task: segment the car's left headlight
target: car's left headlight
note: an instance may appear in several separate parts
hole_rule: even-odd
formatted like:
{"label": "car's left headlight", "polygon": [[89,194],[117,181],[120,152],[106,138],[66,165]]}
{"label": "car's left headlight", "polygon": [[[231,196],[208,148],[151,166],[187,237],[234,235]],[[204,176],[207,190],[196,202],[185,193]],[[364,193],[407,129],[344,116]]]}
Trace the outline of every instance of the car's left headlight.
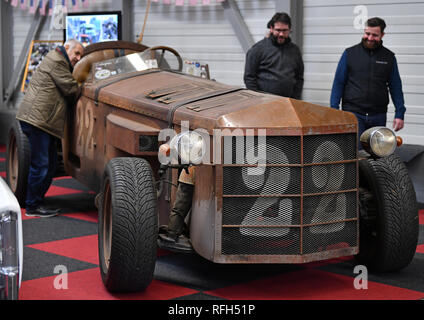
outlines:
{"label": "car's left headlight", "polygon": [[206,145],[202,136],[198,133],[194,131],[185,131],[178,134],[170,141],[170,148],[177,154],[178,154],[183,164],[197,164],[201,163],[206,150]]}
{"label": "car's left headlight", "polygon": [[360,142],[362,143],[364,149],[369,153],[374,156],[379,157],[384,157],[388,156],[394,152],[398,143],[396,137],[395,133],[390,129],[386,127],[373,127],[363,132],[360,138]]}

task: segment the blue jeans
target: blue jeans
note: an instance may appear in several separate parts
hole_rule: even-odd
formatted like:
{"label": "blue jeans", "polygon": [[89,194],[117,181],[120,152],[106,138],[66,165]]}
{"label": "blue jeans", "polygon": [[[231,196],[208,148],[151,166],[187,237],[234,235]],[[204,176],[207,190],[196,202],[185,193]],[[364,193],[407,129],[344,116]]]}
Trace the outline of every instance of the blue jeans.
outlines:
{"label": "blue jeans", "polygon": [[362,148],[362,144],[359,141],[359,139],[362,133],[366,130],[372,127],[379,126],[386,126],[387,117],[387,113],[382,113],[371,115],[364,115],[353,112],[355,115],[358,121],[358,141],[359,150],[363,149]]}
{"label": "blue jeans", "polygon": [[57,151],[56,138],[53,136],[25,122],[20,122],[22,130],[28,138],[31,150],[31,159],[28,177],[28,182],[26,200],[26,209],[31,210],[36,208],[42,204],[45,195],[50,186],[56,170],[57,164]]}

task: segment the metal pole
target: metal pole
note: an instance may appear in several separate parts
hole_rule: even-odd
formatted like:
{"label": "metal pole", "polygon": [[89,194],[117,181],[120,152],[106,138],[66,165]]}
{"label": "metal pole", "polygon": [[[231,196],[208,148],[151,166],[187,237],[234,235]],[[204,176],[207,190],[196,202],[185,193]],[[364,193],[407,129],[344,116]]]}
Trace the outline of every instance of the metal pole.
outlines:
{"label": "metal pole", "polygon": [[151,3],[151,0],[148,0],[145,16],[143,26],[142,31],[137,41],[137,42],[141,44],[143,39],[145,28],[148,16]]}
{"label": "metal pole", "polygon": [[240,12],[239,8],[237,4],[234,0],[227,0],[221,3],[224,10],[224,14],[227,19],[230,23],[242,47],[245,54],[255,42]]}
{"label": "metal pole", "polygon": [[28,33],[24,44],[11,80],[5,94],[4,103],[6,106],[11,101],[21,79],[22,74],[25,68],[25,63],[27,59],[27,56],[29,48],[36,35],[39,30],[40,26],[45,22],[46,16],[41,16],[38,9],[34,15],[34,19]]}

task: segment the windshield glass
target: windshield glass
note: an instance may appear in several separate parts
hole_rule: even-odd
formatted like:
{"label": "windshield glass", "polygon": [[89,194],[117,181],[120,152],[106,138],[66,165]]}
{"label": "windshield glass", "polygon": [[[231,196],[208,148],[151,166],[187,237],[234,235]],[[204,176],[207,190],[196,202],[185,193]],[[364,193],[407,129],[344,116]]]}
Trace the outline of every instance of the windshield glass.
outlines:
{"label": "windshield glass", "polygon": [[172,70],[181,72],[200,77],[209,79],[209,72],[208,65],[197,61],[182,58],[178,55],[169,50],[161,49],[153,50],[147,49],[146,51],[127,55],[94,63],[93,64],[91,70],[91,80],[95,82],[119,75],[152,69]]}

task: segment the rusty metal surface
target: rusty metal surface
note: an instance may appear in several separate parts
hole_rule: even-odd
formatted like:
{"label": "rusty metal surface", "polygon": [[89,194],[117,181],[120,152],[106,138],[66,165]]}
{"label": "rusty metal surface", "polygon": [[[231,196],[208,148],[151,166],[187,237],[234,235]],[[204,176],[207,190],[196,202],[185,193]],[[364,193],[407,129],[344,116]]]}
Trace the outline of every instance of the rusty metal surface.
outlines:
{"label": "rusty metal surface", "polygon": [[212,166],[200,166],[196,168],[196,185],[195,192],[193,197],[192,212],[190,219],[190,235],[193,246],[197,253],[209,260],[213,260],[215,249],[215,229],[218,227],[215,222],[216,214],[216,206],[215,187],[213,183],[202,183],[205,181],[215,181],[215,168]]}
{"label": "rusty metal surface", "polygon": [[[153,122],[146,119],[145,123],[131,119],[122,115],[120,116],[112,113],[106,116],[106,139],[109,144],[132,155],[143,156],[157,156],[159,151],[139,151],[139,136],[158,136],[159,132],[162,129]],[[149,126],[146,122],[152,122]]]}
{"label": "rusty metal surface", "polygon": [[[292,99],[279,97],[274,95],[258,93],[247,90],[241,91],[191,104],[177,110],[175,114],[174,123],[178,123],[182,120],[189,121],[192,128],[200,127],[209,130],[216,128],[255,128],[259,127],[269,129],[271,134],[282,134],[281,130],[293,135],[301,134],[306,135],[318,134],[322,132],[333,133],[351,131],[356,132],[356,119],[353,114]],[[230,86],[203,79],[165,71],[142,74],[140,76],[122,80],[102,88],[98,95],[98,100],[113,106],[164,120],[169,109],[179,102],[207,93],[232,88]],[[111,80],[93,84],[87,84],[84,89],[85,96],[95,99],[96,89]]]}
{"label": "rusty metal surface", "polygon": [[222,255],[216,256],[213,261],[217,263],[275,263],[299,264],[325,260],[337,258],[340,257],[356,255],[359,251],[359,247],[350,247],[341,249],[329,250],[310,254],[298,255],[225,255],[227,256]]}
{"label": "rusty metal surface", "polygon": [[[344,160],[306,163],[304,159],[304,135],[300,135],[300,159],[299,163],[280,164],[262,164],[258,165],[246,164],[225,164],[215,165],[215,185],[214,183],[216,197],[215,232],[215,236],[214,240],[215,250],[213,257],[213,262],[224,263],[302,263],[322,260],[344,256],[358,253],[359,239],[359,213],[358,206],[355,210],[356,213],[354,217],[339,219],[335,219],[323,222],[307,223],[304,219],[304,199],[311,197],[344,194],[353,194],[356,199],[356,207],[358,204],[358,183],[359,179],[358,174],[358,167],[357,152],[352,153],[353,158]],[[258,225],[223,224],[223,203],[224,199],[247,199],[249,198],[253,199],[258,198],[296,198],[300,199],[299,223],[288,224]],[[260,194],[256,193],[250,194],[232,194],[223,192],[223,185],[225,179],[223,169],[228,167],[233,168],[261,167],[259,166],[278,168],[300,168],[300,193],[280,193]],[[229,254],[223,252],[223,238],[224,230],[247,228],[261,229],[264,234],[270,233],[272,229],[285,228],[297,229],[299,233],[298,246],[300,250],[298,254]],[[317,192],[306,192],[304,189],[304,170],[307,168],[334,165],[342,165],[345,164],[353,165],[356,167],[355,188]],[[356,246],[350,246],[341,241],[339,245],[348,246],[347,248],[333,248],[338,244],[332,244],[318,252],[314,253],[304,252],[304,231],[311,227],[337,224],[338,223],[354,223],[356,226],[356,232],[352,235],[356,240]],[[242,136],[246,134],[245,130],[236,133]],[[344,133],[351,134],[350,129]],[[318,133],[326,133],[324,129]],[[223,157],[220,162],[223,163]]]}
{"label": "rusty metal surface", "polygon": [[102,103],[95,105],[93,100],[82,97],[72,111],[66,125],[65,137],[62,142],[64,157],[65,171],[91,188],[95,191],[99,190],[104,169],[109,160],[115,157],[138,156],[148,157],[156,175],[159,167],[157,152],[141,152],[137,150],[139,134],[155,134],[161,129],[166,127],[166,123],[153,118],[119,109]]}

